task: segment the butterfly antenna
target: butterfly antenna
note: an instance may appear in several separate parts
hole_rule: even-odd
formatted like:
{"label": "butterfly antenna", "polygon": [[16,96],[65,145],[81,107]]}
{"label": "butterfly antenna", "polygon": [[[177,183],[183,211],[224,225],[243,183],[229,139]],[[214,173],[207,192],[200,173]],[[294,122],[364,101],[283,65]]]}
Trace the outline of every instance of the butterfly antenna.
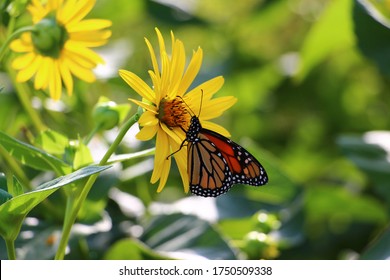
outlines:
{"label": "butterfly antenna", "polygon": [[[194,112],[181,96],[176,96],[179,97],[186,106],[189,109],[190,113],[191,116],[195,116],[196,114]],[[199,113],[197,117],[199,118],[200,116],[203,100],[203,95],[204,93],[202,88],[201,91],[201,98],[199,110]]]}

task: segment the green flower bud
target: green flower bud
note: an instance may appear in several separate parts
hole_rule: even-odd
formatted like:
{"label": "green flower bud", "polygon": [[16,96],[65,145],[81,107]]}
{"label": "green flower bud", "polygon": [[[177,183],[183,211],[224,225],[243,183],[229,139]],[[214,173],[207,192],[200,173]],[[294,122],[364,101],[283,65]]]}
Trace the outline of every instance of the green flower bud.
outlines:
{"label": "green flower bud", "polygon": [[107,102],[99,102],[95,107],[93,111],[93,118],[94,122],[98,125],[101,130],[108,130],[113,128],[119,124],[120,120],[120,115],[117,109],[117,105],[115,102],[109,101]]}
{"label": "green flower bud", "polygon": [[58,58],[65,43],[68,38],[67,30],[57,22],[54,16],[50,16],[43,19],[35,25],[35,29],[32,33],[32,41],[35,48],[37,52],[44,56],[49,56],[54,58]]}

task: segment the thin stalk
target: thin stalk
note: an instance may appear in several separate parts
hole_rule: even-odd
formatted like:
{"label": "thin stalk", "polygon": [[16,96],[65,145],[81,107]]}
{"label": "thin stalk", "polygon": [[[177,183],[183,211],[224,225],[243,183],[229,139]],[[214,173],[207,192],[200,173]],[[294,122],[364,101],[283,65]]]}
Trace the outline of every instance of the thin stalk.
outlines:
{"label": "thin stalk", "polygon": [[96,133],[100,130],[101,126],[101,124],[99,125],[95,125],[95,126],[83,141],[85,145],[88,145],[91,140]]}
{"label": "thin stalk", "polygon": [[13,81],[13,83],[16,89],[16,92],[21,103],[24,109],[29,116],[33,125],[38,132],[46,130],[46,126],[42,121],[36,110],[32,107],[31,101],[29,97],[31,96],[31,92],[30,89],[26,83],[22,83],[16,82],[16,75],[14,71],[14,70],[9,67],[8,67],[7,71]]}
{"label": "thin stalk", "polygon": [[35,30],[35,27],[33,26],[29,26],[18,29],[9,36],[7,38],[3,44],[0,49],[0,63],[7,50],[9,50],[8,46],[10,42],[11,42],[15,39],[20,35],[25,32],[30,32]]}
{"label": "thin stalk", "polygon": [[[69,200],[67,206],[63,228],[62,235],[57,252],[55,258],[57,260],[64,259],[66,246],[67,246],[71,231],[71,229],[76,220],[78,214],[88,194],[96,180],[99,174],[92,174],[89,178],[86,184],[81,192],[79,197],[74,200],[72,198],[68,198]],[[135,114],[122,126],[116,138],[99,163],[99,167],[100,166],[106,165],[109,159],[115,151],[122,140],[131,126],[138,121],[140,115]]]}

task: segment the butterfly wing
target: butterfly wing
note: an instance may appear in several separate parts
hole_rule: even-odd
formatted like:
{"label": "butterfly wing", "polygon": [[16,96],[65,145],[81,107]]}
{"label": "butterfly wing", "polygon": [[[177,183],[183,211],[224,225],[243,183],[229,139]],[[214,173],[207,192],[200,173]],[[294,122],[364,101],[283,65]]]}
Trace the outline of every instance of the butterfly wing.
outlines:
{"label": "butterfly wing", "polygon": [[203,128],[202,132],[206,137],[216,145],[225,159],[228,164],[232,174],[232,180],[233,184],[246,184],[254,186],[260,186],[266,184],[268,181],[268,177],[264,168],[255,157],[244,148],[238,144],[222,135],[210,130],[204,129]]}
{"label": "butterfly wing", "polygon": [[188,169],[190,181],[190,189],[192,193],[202,196],[218,196],[226,192],[231,188],[233,184],[246,184],[256,186],[264,185],[268,182],[268,177],[262,165],[257,160],[257,159],[241,146],[229,139],[213,131],[202,128],[198,135],[198,141],[189,142],[188,149]]}
{"label": "butterfly wing", "polygon": [[214,143],[202,134],[200,132],[198,141],[188,143],[188,171],[190,183],[190,189],[193,194],[206,197],[215,197],[227,192],[233,185],[232,179],[232,174],[229,168],[229,166],[226,160]]}

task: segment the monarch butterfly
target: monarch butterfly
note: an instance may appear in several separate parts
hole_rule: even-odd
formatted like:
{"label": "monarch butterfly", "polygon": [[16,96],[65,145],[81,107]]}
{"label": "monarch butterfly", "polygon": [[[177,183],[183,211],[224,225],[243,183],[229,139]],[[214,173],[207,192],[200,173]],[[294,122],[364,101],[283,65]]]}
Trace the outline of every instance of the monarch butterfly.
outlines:
{"label": "monarch butterfly", "polygon": [[187,167],[191,192],[196,195],[206,197],[216,197],[227,192],[234,184],[244,184],[256,186],[260,186],[268,183],[268,177],[265,170],[255,157],[238,144],[216,132],[203,128],[197,116],[191,116],[190,125],[186,133],[186,137],[182,143],[179,150],[188,142]]}

